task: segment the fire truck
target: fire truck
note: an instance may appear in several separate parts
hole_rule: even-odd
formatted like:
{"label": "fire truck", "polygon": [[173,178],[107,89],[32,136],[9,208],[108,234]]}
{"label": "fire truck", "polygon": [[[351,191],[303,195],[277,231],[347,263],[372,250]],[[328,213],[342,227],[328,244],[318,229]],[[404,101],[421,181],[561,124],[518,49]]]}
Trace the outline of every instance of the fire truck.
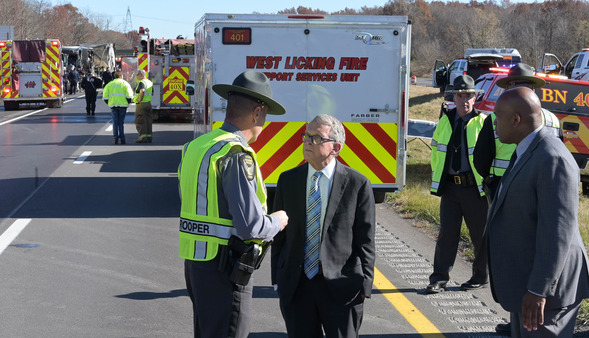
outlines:
{"label": "fire truck", "polygon": [[[543,87],[534,89],[540,99],[542,107],[552,112],[559,118],[563,132],[565,145],[570,150],[580,169],[585,169],[589,160],[589,82],[569,79],[565,76],[549,75],[542,73],[535,74],[545,79],[546,83]],[[502,68],[492,68],[492,72],[479,77],[476,81],[476,88],[485,91],[482,95],[478,97],[475,103],[476,108],[486,113],[493,112],[496,100],[503,93],[504,89],[498,86],[496,82],[507,75],[508,69]],[[589,195],[589,175],[582,175],[583,192]]]}
{"label": "fire truck", "polygon": [[56,39],[48,39],[46,40],[0,40],[1,79],[0,88],[0,97],[3,102],[5,110],[17,110],[21,104],[44,104],[49,108],[57,108],[63,105],[64,93],[62,89],[62,82],[64,74],[64,69],[61,57],[62,53],[62,47],[60,41]]}
{"label": "fire truck", "polygon": [[123,71],[123,78],[135,87],[137,83],[135,76],[137,70],[145,70],[153,84],[152,108],[154,112],[158,114],[160,120],[168,118],[186,120],[191,120],[193,111],[189,97],[186,93],[186,85],[189,80],[195,81],[195,71],[194,40],[186,39],[161,39],[149,38],[149,29],[141,27],[139,32],[141,36],[147,36],[132,56],[120,56],[116,58],[116,67]]}
{"label": "fire truck", "polygon": [[343,123],[346,133],[346,143],[338,158],[340,162],[357,170],[371,180],[377,202],[383,202],[386,192],[402,191],[405,185],[409,74],[411,22],[404,16],[361,16],[226,14],[205,14],[195,26],[197,83],[194,89],[195,123],[195,137],[220,127],[225,117],[226,100],[214,93],[212,86],[216,84],[230,84],[237,75],[248,69],[264,72],[270,80],[275,99],[287,109],[284,115],[269,115],[262,134],[251,146],[256,151],[264,180],[271,195],[281,173],[304,162],[301,138],[307,123],[319,114],[326,113],[336,117]]}

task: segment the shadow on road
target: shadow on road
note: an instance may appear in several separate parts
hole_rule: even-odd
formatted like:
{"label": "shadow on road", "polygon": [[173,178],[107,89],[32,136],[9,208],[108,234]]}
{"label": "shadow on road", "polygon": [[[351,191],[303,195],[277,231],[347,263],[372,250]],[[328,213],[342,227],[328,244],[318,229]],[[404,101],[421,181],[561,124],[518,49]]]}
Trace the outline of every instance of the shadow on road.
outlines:
{"label": "shadow on road", "polygon": [[176,290],[172,290],[168,292],[136,292],[120,295],[114,296],[118,298],[123,298],[135,300],[152,300],[166,298],[173,298],[185,296],[188,296],[186,289],[178,289]]}

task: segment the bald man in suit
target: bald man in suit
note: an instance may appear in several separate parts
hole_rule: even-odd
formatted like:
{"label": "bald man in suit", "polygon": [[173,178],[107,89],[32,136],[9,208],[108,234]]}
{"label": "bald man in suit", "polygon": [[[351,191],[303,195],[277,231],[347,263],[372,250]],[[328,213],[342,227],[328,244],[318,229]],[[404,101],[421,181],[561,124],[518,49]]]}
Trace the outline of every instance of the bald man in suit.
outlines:
{"label": "bald man in suit", "polygon": [[489,211],[487,222],[489,246],[489,263],[493,296],[511,315],[511,337],[572,337],[576,316],[582,300],[589,297],[589,279],[587,254],[580,235],[577,218],[579,197],[579,169],[574,159],[563,143],[543,125],[540,101],[532,90],[524,87],[508,90],[500,96],[495,107],[497,135],[503,144],[517,143],[516,154],[502,179],[497,193]]}
{"label": "bald man in suit", "polygon": [[274,237],[271,257],[272,283],[277,286],[281,309],[289,337],[313,338],[323,336],[322,329],[327,337],[357,337],[362,320],[364,298],[370,297],[373,282],[375,253],[375,204],[370,181],[360,173],[340,163],[336,159],[345,142],[345,131],[341,122],[330,115],[321,114],[308,124],[306,132],[302,135],[304,157],[307,163],[282,173],[277,184],[274,206],[275,210],[284,210],[289,217],[288,229]]}

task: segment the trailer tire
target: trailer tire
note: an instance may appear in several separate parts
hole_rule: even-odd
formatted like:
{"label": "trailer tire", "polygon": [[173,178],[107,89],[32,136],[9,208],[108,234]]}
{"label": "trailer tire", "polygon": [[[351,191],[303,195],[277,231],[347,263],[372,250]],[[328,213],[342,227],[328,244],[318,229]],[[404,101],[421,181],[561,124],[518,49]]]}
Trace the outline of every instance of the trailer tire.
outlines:
{"label": "trailer tire", "polygon": [[19,108],[19,103],[14,101],[4,101],[4,107],[5,111],[18,110]]}

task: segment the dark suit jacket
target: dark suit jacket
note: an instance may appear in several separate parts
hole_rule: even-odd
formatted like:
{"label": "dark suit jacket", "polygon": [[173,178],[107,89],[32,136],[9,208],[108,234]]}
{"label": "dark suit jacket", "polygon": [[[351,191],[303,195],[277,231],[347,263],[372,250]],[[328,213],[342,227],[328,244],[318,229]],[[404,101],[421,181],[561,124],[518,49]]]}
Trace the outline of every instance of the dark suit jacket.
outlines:
{"label": "dark suit jacket", "polygon": [[[335,167],[330,196],[324,220],[321,239],[320,260],[324,277],[333,297],[342,305],[349,303],[360,293],[366,297],[370,297],[373,282],[375,253],[375,204],[371,185],[368,179],[358,172],[338,162]],[[278,293],[284,304],[288,304],[296,290],[303,268],[306,219],[306,182],[309,164],[306,163],[281,174],[277,184],[273,210],[284,210],[290,218],[287,227],[276,235],[272,244],[271,265],[272,283],[278,285]]]}
{"label": "dark suit jacket", "polygon": [[577,210],[579,199],[579,169],[574,159],[563,143],[546,128],[542,128],[508,174],[501,181],[502,186],[490,208],[487,221],[489,244],[489,262],[493,295],[506,311],[521,312],[522,298],[528,290],[546,296],[546,308],[559,308],[573,304],[575,300],[589,297],[589,285],[588,260],[578,227]]}

